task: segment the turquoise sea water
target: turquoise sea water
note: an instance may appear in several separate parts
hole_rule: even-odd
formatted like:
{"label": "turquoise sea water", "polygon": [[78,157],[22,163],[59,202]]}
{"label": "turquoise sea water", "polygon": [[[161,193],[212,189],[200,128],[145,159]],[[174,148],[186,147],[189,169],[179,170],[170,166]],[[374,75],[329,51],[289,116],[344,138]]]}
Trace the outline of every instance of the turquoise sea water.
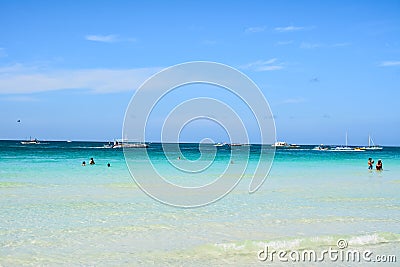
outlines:
{"label": "turquoise sea water", "polygon": [[[237,187],[227,196],[213,204],[204,207],[192,209],[175,208],[155,201],[140,190],[131,177],[125,162],[122,150],[102,148],[105,143],[85,142],[47,142],[37,145],[22,145],[17,141],[0,141],[0,265],[9,266],[32,265],[101,265],[110,266],[155,265],[159,266],[174,265],[214,265],[221,266],[229,264],[244,266],[259,265],[280,265],[280,262],[259,262],[256,253],[267,245],[272,249],[296,250],[309,249],[324,249],[335,245],[338,239],[346,239],[350,248],[371,249],[375,254],[396,255],[399,263],[400,233],[400,148],[386,146],[382,151],[350,152],[312,151],[313,146],[303,146],[299,149],[278,149],[270,174],[260,190],[253,194],[248,194],[248,186],[260,147],[252,145],[248,171]],[[147,151],[159,170],[168,170],[170,164],[165,159],[160,144],[151,144]],[[200,176],[193,180],[191,176],[165,171],[173,181],[184,185],[201,184],[212,177]],[[218,173],[230,162],[229,149],[220,147],[210,172]],[[199,158],[198,144],[182,144],[183,161]],[[367,170],[367,161],[369,157],[383,160],[384,171],[380,172]],[[97,163],[93,166],[81,166],[82,160],[88,162],[92,156]],[[140,169],[141,159],[136,160]]]}

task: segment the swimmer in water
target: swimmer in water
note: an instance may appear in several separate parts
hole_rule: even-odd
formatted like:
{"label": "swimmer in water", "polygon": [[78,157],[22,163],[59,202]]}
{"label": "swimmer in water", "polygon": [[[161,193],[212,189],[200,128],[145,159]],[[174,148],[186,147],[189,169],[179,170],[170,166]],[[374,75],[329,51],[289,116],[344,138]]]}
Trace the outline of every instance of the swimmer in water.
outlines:
{"label": "swimmer in water", "polygon": [[379,159],[376,165],[376,170],[380,171],[384,169],[383,168],[382,160]]}

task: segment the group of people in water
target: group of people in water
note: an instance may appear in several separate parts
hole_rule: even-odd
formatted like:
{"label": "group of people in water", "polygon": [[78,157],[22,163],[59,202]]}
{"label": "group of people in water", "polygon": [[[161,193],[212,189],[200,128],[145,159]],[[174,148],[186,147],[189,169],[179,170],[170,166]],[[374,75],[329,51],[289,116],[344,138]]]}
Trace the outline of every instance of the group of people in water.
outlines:
{"label": "group of people in water", "polygon": [[[381,159],[379,159],[375,167],[376,169],[376,170],[380,171],[383,170],[383,164]],[[371,158],[369,158],[368,161],[368,169],[371,170],[373,169],[374,160]],[[95,165],[95,162],[93,158],[90,158],[89,164],[91,165]],[[83,161],[82,164],[82,166],[86,166],[86,161]],[[111,164],[109,163],[107,163],[107,167],[111,167]],[[178,161],[179,160],[182,158],[178,157]],[[231,163],[233,163],[232,161]]]}
{"label": "group of people in water", "polygon": [[[90,158],[89,164],[91,165],[95,165],[95,162],[93,158]],[[86,161],[83,161],[82,164],[82,166],[86,166]],[[107,163],[107,167],[111,167],[111,164],[109,163]]]}
{"label": "group of people in water", "polygon": [[[381,159],[379,159],[375,167],[377,168],[375,169],[379,171],[383,170],[383,164]],[[371,158],[369,158],[368,161],[368,169],[371,170],[373,169],[374,160]]]}

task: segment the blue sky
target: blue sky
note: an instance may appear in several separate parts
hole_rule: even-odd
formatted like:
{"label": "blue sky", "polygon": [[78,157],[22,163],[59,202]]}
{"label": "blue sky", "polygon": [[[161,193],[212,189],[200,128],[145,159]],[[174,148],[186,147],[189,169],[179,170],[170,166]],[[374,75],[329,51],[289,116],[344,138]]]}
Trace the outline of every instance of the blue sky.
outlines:
{"label": "blue sky", "polygon": [[[42,139],[63,140],[109,140],[120,137],[124,112],[134,92],[146,78],[165,67],[184,62],[196,60],[216,61],[235,67],[250,77],[262,90],[274,114],[278,139],[293,143],[316,144],[344,144],[345,132],[349,134],[349,144],[366,145],[370,133],[376,142],[383,145],[400,145],[400,18],[400,1],[254,1],[250,3],[226,1],[200,1],[196,2],[178,1],[89,1],[62,3],[55,1],[1,1],[0,9],[0,139],[22,139],[32,136]],[[183,134],[182,141],[197,141],[208,136],[224,141],[225,135],[216,128],[203,127],[199,124]],[[157,141],[157,134],[153,134],[150,141]]]}

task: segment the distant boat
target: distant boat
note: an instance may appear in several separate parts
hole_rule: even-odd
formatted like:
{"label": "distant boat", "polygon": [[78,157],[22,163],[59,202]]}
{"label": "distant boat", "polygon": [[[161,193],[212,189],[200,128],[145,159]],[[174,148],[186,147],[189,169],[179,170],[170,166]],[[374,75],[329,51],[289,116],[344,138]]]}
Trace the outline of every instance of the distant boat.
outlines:
{"label": "distant boat", "polygon": [[30,139],[25,141],[21,141],[21,144],[27,145],[28,144],[40,144],[40,142],[35,138],[36,139],[32,139],[30,136]]}
{"label": "distant boat", "polygon": [[368,139],[368,147],[364,147],[361,149],[370,150],[381,150],[384,148],[380,146],[376,146],[373,141],[373,140],[369,134]]}
{"label": "distant boat", "polygon": [[271,146],[278,147],[289,147],[289,144],[287,142],[283,142],[279,141],[278,142],[274,142],[276,143]]}
{"label": "distant boat", "polygon": [[326,150],[330,149],[322,144],[320,145],[315,147],[311,150],[320,151],[328,151]]}
{"label": "distant boat", "polygon": [[292,148],[300,148],[300,146],[296,144],[289,144],[289,146],[287,147]]}
{"label": "distant boat", "polygon": [[227,145],[225,143],[221,144],[223,143],[217,143],[213,145],[216,147],[221,147]]}
{"label": "distant boat", "polygon": [[348,135],[346,131],[346,145],[344,146],[335,147],[335,148],[331,150],[334,151],[341,151],[348,152],[355,151],[359,152],[361,151],[365,151],[365,149],[357,147],[356,148],[350,147],[348,145]]}
{"label": "distant boat", "polygon": [[279,142],[274,142],[276,143],[271,146],[275,147],[288,148],[300,148],[300,146],[296,144],[290,144],[286,142],[278,141]]}
{"label": "distant boat", "polygon": [[131,142],[124,140],[115,140],[112,145],[109,141],[109,143],[108,145],[104,145],[104,148],[116,148],[114,149],[121,148],[145,148],[149,147],[149,145],[143,142]]}
{"label": "distant boat", "polygon": [[242,146],[242,144],[238,143],[233,143],[229,145],[232,147],[235,146]]}

